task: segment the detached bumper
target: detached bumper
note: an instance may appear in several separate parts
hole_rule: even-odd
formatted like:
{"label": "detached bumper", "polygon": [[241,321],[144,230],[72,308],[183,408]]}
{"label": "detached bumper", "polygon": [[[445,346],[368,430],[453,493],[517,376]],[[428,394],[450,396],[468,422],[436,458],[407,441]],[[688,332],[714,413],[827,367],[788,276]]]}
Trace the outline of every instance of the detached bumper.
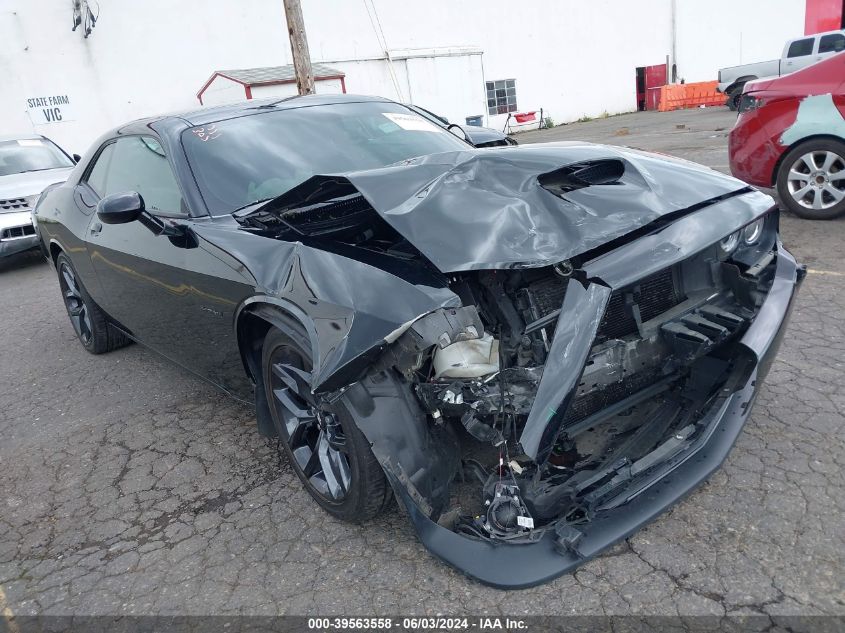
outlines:
{"label": "detached bumper", "polygon": [[631,534],[692,491],[720,466],[730,451],[744,425],[761,382],[767,373],[780,344],[798,287],[805,271],[784,248],[780,245],[775,277],[772,287],[756,318],[740,341],[754,359],[749,377],[731,394],[717,401],[704,415],[703,424],[707,430],[696,445],[667,464],[646,483],[640,482],[624,493],[629,499],[611,510],[600,510],[589,523],[576,527],[583,534],[575,547],[566,550],[560,546],[552,529],[537,542],[530,544],[510,544],[470,538],[456,533],[433,522],[421,512],[399,484],[396,488],[400,492],[421,541],[433,554],[460,571],[486,584],[501,588],[522,588],[537,585],[571,571],[617,541]]}

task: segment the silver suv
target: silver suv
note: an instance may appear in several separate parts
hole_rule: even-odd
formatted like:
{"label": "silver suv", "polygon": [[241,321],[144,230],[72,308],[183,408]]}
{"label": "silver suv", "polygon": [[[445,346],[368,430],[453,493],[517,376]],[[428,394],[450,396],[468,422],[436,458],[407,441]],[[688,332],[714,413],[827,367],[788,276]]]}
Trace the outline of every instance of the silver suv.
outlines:
{"label": "silver suv", "polygon": [[0,258],[39,246],[32,215],[32,210],[41,192],[51,184],[64,181],[75,165],[75,160],[47,138],[39,135],[0,137]]}

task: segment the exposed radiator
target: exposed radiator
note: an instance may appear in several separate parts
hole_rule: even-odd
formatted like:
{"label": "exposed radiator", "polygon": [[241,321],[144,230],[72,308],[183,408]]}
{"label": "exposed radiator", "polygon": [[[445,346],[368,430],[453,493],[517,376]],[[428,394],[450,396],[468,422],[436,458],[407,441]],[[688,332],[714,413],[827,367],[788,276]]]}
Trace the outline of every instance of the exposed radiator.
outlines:
{"label": "exposed radiator", "polygon": [[675,284],[672,269],[667,268],[642,279],[634,285],[616,291],[612,294],[597,333],[597,341],[624,337],[637,332],[637,325],[632,313],[626,306],[626,298],[630,296],[639,309],[641,319],[644,323],[677,305],[684,299]]}

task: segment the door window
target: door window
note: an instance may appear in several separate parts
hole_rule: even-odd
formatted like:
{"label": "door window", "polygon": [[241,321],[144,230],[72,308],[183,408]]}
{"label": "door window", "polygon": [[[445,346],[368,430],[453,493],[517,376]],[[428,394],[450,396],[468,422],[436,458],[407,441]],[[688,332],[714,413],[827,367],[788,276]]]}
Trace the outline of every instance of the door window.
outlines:
{"label": "door window", "polygon": [[791,43],[788,50],[787,57],[791,58],[809,55],[812,54],[814,42],[814,38],[806,38],[808,39],[797,40]]}
{"label": "door window", "polygon": [[114,149],[114,144],[112,143],[103,148],[96,160],[87,178],[88,185],[101,197],[106,196],[106,178],[110,162]]}
{"label": "door window", "polygon": [[185,211],[180,190],[160,143],[152,137],[140,136],[122,137],[105,148],[98,158],[88,178],[88,183],[99,195],[104,196],[130,191],[138,192],[144,200],[145,207],[149,212],[181,213]]}
{"label": "door window", "polygon": [[839,33],[824,35],[820,39],[819,50],[819,54],[826,53],[833,53],[845,50],[845,34]]}

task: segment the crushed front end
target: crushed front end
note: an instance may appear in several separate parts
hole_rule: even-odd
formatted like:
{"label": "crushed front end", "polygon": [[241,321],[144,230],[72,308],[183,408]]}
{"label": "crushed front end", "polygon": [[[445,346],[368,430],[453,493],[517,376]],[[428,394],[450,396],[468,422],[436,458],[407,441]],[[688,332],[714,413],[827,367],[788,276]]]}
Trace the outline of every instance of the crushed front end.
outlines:
{"label": "crushed front end", "polygon": [[442,560],[486,583],[502,587],[528,587],[565,573],[648,521],[702,482],[725,458],[744,423],[779,342],[803,270],[777,240],[778,216],[768,196],[748,191],[690,213],[664,227],[551,266],[519,269],[470,271],[451,275],[448,283],[464,304],[449,324],[422,321],[396,342],[407,353],[390,358],[413,387],[431,426],[444,430],[460,447],[460,459],[440,462],[454,465],[454,473],[438,472],[450,484],[421,495],[412,478],[384,464],[425,545]]}
{"label": "crushed front end", "polygon": [[[778,213],[771,198],[731,178],[688,163],[625,149],[589,145],[523,146],[501,153],[482,152],[429,156],[379,170],[315,177],[244,219],[254,231],[300,239],[318,254],[309,264],[320,281],[358,261],[356,279],[367,275],[374,292],[355,292],[350,330],[322,348],[335,351],[312,388],[345,400],[427,548],[447,563],[487,584],[502,587],[529,587],[563,574],[645,524],[702,482],[725,459],[742,427],[781,338],[803,270],[778,241]],[[408,319],[383,318],[388,306]],[[327,252],[344,257],[340,268]]]}

